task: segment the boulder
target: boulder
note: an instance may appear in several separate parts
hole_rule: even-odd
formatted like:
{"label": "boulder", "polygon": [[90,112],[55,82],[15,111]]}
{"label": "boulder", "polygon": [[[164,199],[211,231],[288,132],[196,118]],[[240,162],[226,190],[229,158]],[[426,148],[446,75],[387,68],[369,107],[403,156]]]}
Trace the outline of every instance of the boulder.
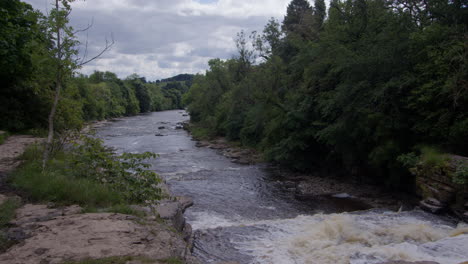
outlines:
{"label": "boulder", "polygon": [[177,231],[183,232],[186,227],[186,222],[183,214],[187,208],[193,205],[193,201],[190,197],[177,197],[174,199],[168,199],[160,201],[160,203],[155,206],[155,209],[161,219],[165,220],[167,223],[172,225]]}
{"label": "boulder", "polygon": [[422,200],[419,204],[422,209],[426,211],[428,211],[432,213],[437,214],[443,213],[446,209],[446,206],[440,203],[440,202],[433,198],[429,198],[429,199]]}

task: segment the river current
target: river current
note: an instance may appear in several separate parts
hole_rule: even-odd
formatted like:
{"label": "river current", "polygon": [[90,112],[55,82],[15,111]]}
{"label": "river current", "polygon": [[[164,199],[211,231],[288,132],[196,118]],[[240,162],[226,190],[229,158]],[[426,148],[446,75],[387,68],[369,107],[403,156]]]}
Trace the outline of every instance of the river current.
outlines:
{"label": "river current", "polygon": [[265,263],[280,264],[299,263],[322,264],[369,264],[380,263],[390,260],[423,261],[433,261],[443,264],[457,264],[468,260],[468,227],[450,222],[418,210],[398,213],[384,210],[356,211],[336,201],[303,202],[294,199],[294,193],[275,176],[274,169],[265,164],[255,165],[240,165],[223,156],[217,150],[196,147],[195,142],[187,132],[177,127],[179,123],[190,119],[184,111],[176,110],[146,114],[117,120],[98,129],[97,135],[105,141],[106,145],[114,147],[119,151],[138,153],[149,151],[157,153],[159,157],[151,162],[155,171],[166,180],[173,194],[192,197],[195,204],[186,211],[185,216],[194,229],[194,254],[205,263],[216,263],[226,261],[235,261],[239,263]]}

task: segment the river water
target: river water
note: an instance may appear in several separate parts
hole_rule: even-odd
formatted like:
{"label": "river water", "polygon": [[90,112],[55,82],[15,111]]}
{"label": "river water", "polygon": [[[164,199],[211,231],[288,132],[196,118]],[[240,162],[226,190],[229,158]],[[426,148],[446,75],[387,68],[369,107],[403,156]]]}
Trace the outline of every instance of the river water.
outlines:
{"label": "river water", "polygon": [[371,264],[394,260],[420,261],[425,259],[443,264],[457,264],[468,260],[468,227],[449,222],[418,210],[400,213],[382,210],[372,210],[349,212],[357,208],[348,202],[338,199],[313,202],[301,202],[294,199],[293,192],[275,176],[275,170],[267,165],[242,165],[234,163],[215,150],[207,148],[198,148],[187,132],[176,127],[178,123],[190,119],[184,111],[176,110],[153,113],[120,119],[98,129],[97,135],[105,140],[106,145],[114,147],[119,151],[138,153],[148,151],[156,152],[160,156],[151,162],[155,171],[165,179],[174,195],[190,196],[194,201],[194,205],[186,211],[185,216],[194,229],[194,254],[205,263],[216,263],[226,261],[235,261],[239,263],[266,263],[279,264],[300,263],[323,264]]}

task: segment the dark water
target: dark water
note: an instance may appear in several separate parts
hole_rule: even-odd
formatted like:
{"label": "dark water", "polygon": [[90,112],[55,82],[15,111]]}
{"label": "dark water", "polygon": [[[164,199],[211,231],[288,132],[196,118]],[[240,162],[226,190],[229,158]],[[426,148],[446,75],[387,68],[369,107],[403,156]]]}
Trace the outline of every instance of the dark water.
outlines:
{"label": "dark water", "polygon": [[[141,152],[150,151],[159,154],[158,158],[152,162],[154,170],[166,179],[174,195],[190,196],[194,201],[194,206],[187,210],[186,217],[194,229],[195,244],[194,253],[206,263],[215,263],[221,261],[236,261],[240,263],[316,263],[307,261],[308,256],[303,257],[292,255],[283,259],[283,255],[287,255],[294,250],[289,249],[277,256],[281,245],[275,251],[264,250],[270,246],[296,232],[296,227],[311,222],[318,221],[314,215],[318,213],[335,213],[350,210],[353,206],[342,199],[324,200],[313,202],[303,202],[295,200],[293,191],[275,177],[274,170],[266,165],[243,165],[235,164],[215,150],[207,148],[198,148],[187,132],[176,128],[177,124],[190,119],[183,110],[152,113],[118,120],[98,129],[98,136],[104,139],[106,144],[127,152]],[[259,237],[265,238],[267,242],[257,241]],[[163,136],[154,136],[159,133]],[[295,249],[296,245],[290,246]]]}

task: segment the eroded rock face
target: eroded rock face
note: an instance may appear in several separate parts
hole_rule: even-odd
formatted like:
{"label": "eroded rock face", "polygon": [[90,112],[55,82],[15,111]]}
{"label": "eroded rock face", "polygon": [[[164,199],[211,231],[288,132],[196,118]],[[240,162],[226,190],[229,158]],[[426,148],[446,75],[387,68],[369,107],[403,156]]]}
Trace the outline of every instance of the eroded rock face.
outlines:
{"label": "eroded rock face", "polygon": [[468,158],[454,155],[450,155],[447,164],[443,166],[435,166],[431,167],[423,164],[419,164],[411,171],[416,177],[416,192],[422,199],[420,203],[420,207],[425,210],[434,213],[441,213],[451,211],[457,214],[466,221],[468,218],[468,214],[467,207],[463,205],[468,201],[468,186],[455,183],[453,180],[453,176],[456,170],[458,164],[468,162]]}
{"label": "eroded rock face", "polygon": [[153,221],[136,221],[136,217],[127,215],[108,213],[76,214],[82,209],[77,206],[67,207],[59,209],[51,209],[44,205],[27,205],[17,210],[18,217],[13,223],[26,234],[27,239],[12,247],[0,257],[0,264],[14,264],[61,263],[68,260],[76,261],[88,258],[103,258],[113,256],[143,256],[155,260],[159,260],[171,257],[185,257],[187,253],[187,248],[182,236],[172,231],[166,226]]}

